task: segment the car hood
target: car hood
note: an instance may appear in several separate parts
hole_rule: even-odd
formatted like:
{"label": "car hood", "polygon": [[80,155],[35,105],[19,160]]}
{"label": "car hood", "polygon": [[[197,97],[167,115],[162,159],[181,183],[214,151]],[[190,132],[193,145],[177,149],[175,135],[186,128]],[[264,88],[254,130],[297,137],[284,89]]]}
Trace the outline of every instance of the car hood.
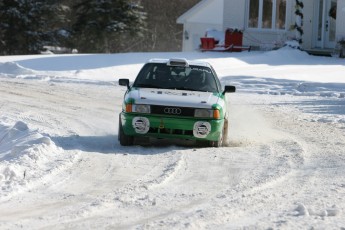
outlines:
{"label": "car hood", "polygon": [[223,100],[221,99],[220,94],[209,92],[190,91],[182,90],[159,89],[147,88],[137,88],[131,90],[128,95],[128,98],[134,99],[135,103],[138,104],[162,105],[175,106],[189,107],[204,108],[212,108],[216,104],[222,104]]}

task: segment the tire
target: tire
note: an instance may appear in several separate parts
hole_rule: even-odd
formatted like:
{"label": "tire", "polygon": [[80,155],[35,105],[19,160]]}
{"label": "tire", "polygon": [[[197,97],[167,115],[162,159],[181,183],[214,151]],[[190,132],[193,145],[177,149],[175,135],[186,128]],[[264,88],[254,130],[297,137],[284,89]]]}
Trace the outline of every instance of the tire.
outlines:
{"label": "tire", "polygon": [[224,130],[223,130],[220,135],[217,141],[209,141],[209,146],[212,147],[222,147],[223,145],[223,136]]}
{"label": "tire", "polygon": [[210,141],[209,144],[210,147],[222,147],[227,145],[228,143],[228,121],[226,118],[224,121],[223,129],[217,141]]}
{"label": "tire", "polygon": [[228,137],[228,128],[229,126],[228,121],[226,118],[224,121],[223,136],[223,146],[227,146],[229,144]]}
{"label": "tire", "polygon": [[134,137],[133,136],[129,136],[124,133],[121,121],[121,118],[119,118],[119,124],[118,139],[120,143],[120,145],[125,146],[129,146],[133,145],[134,141]]}

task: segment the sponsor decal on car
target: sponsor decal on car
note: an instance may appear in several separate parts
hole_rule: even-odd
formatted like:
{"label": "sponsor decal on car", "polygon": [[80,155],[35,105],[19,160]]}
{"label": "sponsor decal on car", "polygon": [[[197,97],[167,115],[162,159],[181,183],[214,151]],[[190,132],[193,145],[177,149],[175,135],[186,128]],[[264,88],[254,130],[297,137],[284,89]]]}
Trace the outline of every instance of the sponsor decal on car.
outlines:
{"label": "sponsor decal on car", "polygon": [[145,117],[135,117],[132,121],[132,125],[136,132],[136,133],[141,134],[145,134],[149,131],[150,125],[150,124],[149,120]]}
{"label": "sponsor decal on car", "polygon": [[211,131],[211,124],[208,122],[199,121],[194,124],[193,133],[193,135],[198,138],[203,138],[207,137],[207,136]]}

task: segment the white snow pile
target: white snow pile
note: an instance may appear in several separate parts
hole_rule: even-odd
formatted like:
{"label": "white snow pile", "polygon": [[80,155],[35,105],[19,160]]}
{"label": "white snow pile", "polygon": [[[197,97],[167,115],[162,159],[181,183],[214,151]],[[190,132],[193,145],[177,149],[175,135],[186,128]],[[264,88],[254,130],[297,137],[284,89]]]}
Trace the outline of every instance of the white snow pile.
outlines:
{"label": "white snow pile", "polygon": [[247,76],[241,76],[239,77],[227,77],[223,78],[222,83],[225,84],[236,84],[239,90],[252,93],[264,94],[279,95],[309,96],[333,97],[338,98],[345,98],[345,84],[341,83],[324,83],[314,82],[300,81],[279,79],[267,78],[258,78]]}
{"label": "white snow pile", "polygon": [[316,211],[310,208],[308,208],[302,203],[296,203],[297,207],[296,207],[294,215],[299,216],[308,216],[325,217],[333,217],[339,215],[340,213],[339,209],[337,209],[336,205],[334,205],[330,208]]}
{"label": "white snow pile", "polygon": [[285,42],[285,46],[286,46],[296,49],[300,49],[300,44],[295,40],[290,40],[292,41],[287,41]]}
{"label": "white snow pile", "polygon": [[3,117],[0,121],[0,180],[0,197],[4,198],[9,194],[13,194],[27,189],[39,180],[43,180],[48,175],[61,168],[62,164],[70,161],[70,157],[66,157],[50,138],[41,134],[35,130],[31,130],[26,123],[19,121],[12,125],[3,122]]}
{"label": "white snow pile", "polygon": [[0,75],[4,75],[10,77],[14,77],[20,75],[25,75],[32,74],[36,73],[32,70],[27,68],[21,67],[18,63],[14,62],[9,62],[1,63],[0,61]]}

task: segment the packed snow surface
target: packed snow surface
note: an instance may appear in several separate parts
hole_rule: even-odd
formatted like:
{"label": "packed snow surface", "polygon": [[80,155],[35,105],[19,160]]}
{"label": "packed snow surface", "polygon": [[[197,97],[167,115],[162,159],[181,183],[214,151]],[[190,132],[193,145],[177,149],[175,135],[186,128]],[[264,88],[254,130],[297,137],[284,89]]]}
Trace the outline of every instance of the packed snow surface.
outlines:
{"label": "packed snow surface", "polygon": [[[286,47],[277,51],[229,53],[203,52],[177,53],[132,53],[120,54],[0,56],[0,229],[345,229],[345,59],[310,56],[304,52]],[[151,58],[177,58],[207,61],[213,65],[223,85],[231,84],[237,87],[237,93],[228,95],[230,111],[229,145],[221,148],[198,148],[188,145],[178,145],[173,142],[161,142],[143,146],[121,147],[118,142],[118,118],[126,88],[118,85],[118,78],[129,78],[132,82],[143,64]]]}

